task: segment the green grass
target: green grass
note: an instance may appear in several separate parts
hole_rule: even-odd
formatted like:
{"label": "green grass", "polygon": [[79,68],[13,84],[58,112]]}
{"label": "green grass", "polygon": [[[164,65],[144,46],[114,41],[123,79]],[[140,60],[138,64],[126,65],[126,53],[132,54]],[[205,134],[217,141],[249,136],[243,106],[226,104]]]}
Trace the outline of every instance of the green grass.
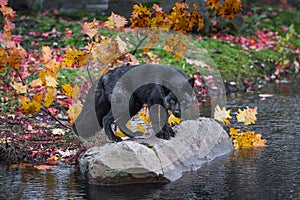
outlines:
{"label": "green grass", "polygon": [[[84,21],[91,21],[95,18],[99,20],[106,20],[108,17],[100,17],[93,13],[86,13],[78,12],[78,13],[54,15],[46,15],[40,16],[30,15],[26,15],[25,19],[20,20],[24,13],[18,13],[19,18],[16,21],[16,27],[14,34],[23,36],[22,46],[27,50],[34,49],[40,50],[42,45],[48,45],[52,48],[71,46],[81,49],[88,43],[87,37],[81,34],[81,26]],[[224,80],[228,82],[233,81],[240,84],[245,80],[254,81],[263,80],[265,76],[270,76],[274,71],[274,64],[281,56],[279,53],[271,49],[258,51],[250,49],[246,51],[239,45],[231,45],[226,42],[211,38],[206,37],[202,40],[195,43],[202,48],[206,49],[210,57],[213,61],[215,65],[219,70]],[[284,10],[264,5],[261,9],[253,6],[253,15],[250,17],[245,17],[247,21],[242,26],[242,35],[254,36],[256,30],[266,28],[278,33],[281,37],[285,37],[286,33],[280,28],[281,25],[288,26],[294,24],[296,34],[289,40],[289,44],[296,46],[300,46],[300,40],[299,36],[300,30],[300,13],[294,10]],[[165,51],[156,49],[154,53],[158,55],[161,59],[162,64],[168,64],[183,68],[186,74],[193,73],[198,69],[194,66],[190,65],[183,59],[176,60],[172,55],[166,53]],[[76,74],[73,69],[68,69],[59,71],[59,83],[74,81],[72,77]],[[40,35],[45,32],[50,32],[55,29],[56,31],[56,37],[29,36],[29,32],[38,32]],[[111,30],[101,29],[100,34],[104,36],[111,36],[117,32]],[[67,29],[72,30],[72,37],[68,38],[64,37],[67,33]],[[34,46],[30,44],[33,42],[39,43],[39,46]],[[54,46],[55,42],[58,45]]]}

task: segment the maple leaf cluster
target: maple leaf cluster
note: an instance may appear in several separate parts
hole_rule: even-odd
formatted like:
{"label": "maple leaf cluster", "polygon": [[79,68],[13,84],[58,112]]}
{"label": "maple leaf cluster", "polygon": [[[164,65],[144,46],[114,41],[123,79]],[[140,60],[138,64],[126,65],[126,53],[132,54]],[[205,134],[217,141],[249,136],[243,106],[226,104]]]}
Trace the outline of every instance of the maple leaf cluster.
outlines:
{"label": "maple leaf cluster", "polygon": [[230,128],[230,137],[233,141],[235,149],[236,148],[243,148],[260,147],[264,147],[266,142],[266,140],[265,139],[261,139],[262,135],[260,134],[255,134],[254,132],[250,131],[243,131],[243,133],[240,129]]}
{"label": "maple leaf cluster", "polygon": [[230,115],[231,110],[226,110],[225,106],[222,109],[217,105],[215,109],[214,115],[214,119],[223,123],[225,123],[226,126],[230,127],[230,131],[229,135],[233,142],[235,148],[243,148],[260,147],[264,147],[267,140],[261,139],[262,134],[256,134],[252,131],[243,131],[243,129],[239,129],[235,128],[237,124],[238,123],[242,123],[245,125],[255,124],[256,120],[257,108],[251,108],[247,107],[245,110],[238,109],[238,113],[236,115],[237,123],[233,125],[232,126],[230,122],[231,121],[227,120],[232,118]]}
{"label": "maple leaf cluster", "polygon": [[242,7],[242,3],[241,0],[225,0],[224,4],[222,6],[221,4],[221,0],[207,0],[206,3],[206,4],[210,9],[219,11],[218,12],[218,15],[221,15],[223,19],[224,18],[227,18],[234,19],[236,15],[240,12],[241,12]]}
{"label": "maple leaf cluster", "polygon": [[131,23],[131,27],[135,28],[150,27],[157,27],[168,30],[172,29],[181,33],[186,33],[184,32],[191,31],[196,25],[198,31],[202,29],[204,25],[204,21],[203,18],[197,9],[197,5],[194,3],[192,12],[188,12],[190,7],[187,3],[179,3],[177,2],[170,13],[164,13],[158,5],[154,4],[153,7],[153,12],[148,8],[142,5],[143,4],[138,5],[134,5],[133,10],[130,21]]}
{"label": "maple leaf cluster", "polygon": [[[88,66],[92,63],[97,63],[100,69],[102,75],[114,67],[129,64],[135,64],[139,63],[138,59],[134,55],[138,48],[142,48],[143,54],[158,62],[154,54],[150,52],[151,48],[155,48],[155,44],[163,45],[165,52],[171,54],[177,59],[182,58],[187,50],[187,39],[178,35],[172,35],[161,39],[161,30],[167,31],[172,29],[181,33],[185,33],[196,27],[198,31],[203,28],[204,24],[203,18],[199,12],[196,4],[191,6],[185,3],[176,3],[170,13],[163,12],[162,8],[155,4],[149,9],[142,5],[134,5],[132,14],[130,20],[130,28],[155,27],[144,31],[143,39],[138,37],[136,44],[128,44],[127,38],[115,37],[104,37],[99,34],[101,28],[113,29],[123,32],[129,21],[125,18],[113,13],[104,24],[95,19],[91,22],[83,22],[81,33],[86,35],[91,39],[84,49],[78,49],[74,47],[70,47],[65,50],[65,56],[63,60],[57,60],[54,51],[47,46],[42,46],[42,69],[38,71],[37,78],[26,82],[22,79],[21,74],[18,72],[27,54],[20,44],[20,41],[15,41],[11,32],[15,27],[12,21],[15,17],[15,13],[11,8],[7,6],[8,0],[0,0],[0,11],[4,17],[4,25],[3,30],[0,34],[0,71],[7,67],[11,67],[19,76],[20,82],[13,80],[11,85],[20,96],[19,100],[21,105],[20,110],[26,115],[38,113],[42,108],[48,113],[50,113],[49,109],[57,99],[57,94],[63,94],[66,102],[63,106],[67,108],[68,113],[71,124],[79,114],[83,105],[78,99],[79,87],[71,84],[59,85],[58,80],[58,72],[63,68]],[[240,11],[241,3],[239,0],[226,0],[223,6],[218,5],[217,1],[208,1],[207,5],[213,8],[219,9],[222,16],[229,13],[231,17],[236,13]],[[135,46],[135,50],[131,51],[129,45]]]}
{"label": "maple leaf cluster", "polygon": [[22,62],[25,57],[26,57],[27,53],[20,45],[18,41],[14,41],[11,31],[15,29],[15,24],[11,21],[13,21],[16,15],[12,8],[11,8],[7,6],[8,2],[7,0],[4,0],[0,1],[0,11],[2,14],[4,18],[4,23],[3,32],[0,32],[0,72],[3,71],[4,67],[10,67],[17,70],[19,69]]}

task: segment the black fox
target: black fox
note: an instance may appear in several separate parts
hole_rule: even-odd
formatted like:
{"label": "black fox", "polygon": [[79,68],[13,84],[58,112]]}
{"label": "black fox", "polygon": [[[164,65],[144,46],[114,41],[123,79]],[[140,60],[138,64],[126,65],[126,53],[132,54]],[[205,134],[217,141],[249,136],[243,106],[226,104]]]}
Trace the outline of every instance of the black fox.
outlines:
{"label": "black fox", "polygon": [[[159,115],[165,114],[166,117],[170,111],[177,117],[181,117],[180,103],[174,93],[170,89],[159,83],[149,83],[141,86],[135,90],[131,96],[129,103],[129,115],[124,113],[128,112],[125,105],[119,105],[117,117],[112,110],[112,93],[117,83],[121,77],[131,70],[140,68],[146,65],[137,65],[135,66],[124,66],[112,70],[100,78],[96,86],[95,95],[95,105],[96,115],[101,128],[103,128],[110,140],[117,141],[121,141],[123,140],[114,134],[111,126],[116,120],[120,129],[127,135],[131,137],[133,136],[132,131],[128,129],[125,125],[130,118],[138,113],[145,103],[150,111],[150,120],[151,122],[157,137],[165,139],[176,136],[172,129],[168,124],[166,119],[161,128],[157,133],[156,131],[158,124]],[[193,87],[194,83],[194,78],[187,80],[182,72],[178,69],[176,67],[163,65],[147,65],[147,67],[156,67],[156,69],[167,69],[159,75],[158,79],[168,79],[168,70],[175,70]],[[137,81],[142,79],[146,76],[151,76],[151,74],[137,73],[135,77],[121,86],[121,93],[127,93],[132,84],[133,86]],[[160,109],[152,105],[161,105],[164,109]],[[174,80],[175,84],[179,80]],[[163,83],[163,80],[160,80],[160,83]],[[157,109],[151,109],[152,106]],[[166,113],[160,113],[162,110]]]}

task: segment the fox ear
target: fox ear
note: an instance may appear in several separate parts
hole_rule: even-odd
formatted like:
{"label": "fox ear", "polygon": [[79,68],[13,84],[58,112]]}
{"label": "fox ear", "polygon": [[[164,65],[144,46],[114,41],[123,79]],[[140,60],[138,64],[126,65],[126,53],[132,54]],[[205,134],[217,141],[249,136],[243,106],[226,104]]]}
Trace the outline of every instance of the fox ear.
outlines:
{"label": "fox ear", "polygon": [[195,78],[190,78],[188,81],[190,84],[192,88],[194,88]]}

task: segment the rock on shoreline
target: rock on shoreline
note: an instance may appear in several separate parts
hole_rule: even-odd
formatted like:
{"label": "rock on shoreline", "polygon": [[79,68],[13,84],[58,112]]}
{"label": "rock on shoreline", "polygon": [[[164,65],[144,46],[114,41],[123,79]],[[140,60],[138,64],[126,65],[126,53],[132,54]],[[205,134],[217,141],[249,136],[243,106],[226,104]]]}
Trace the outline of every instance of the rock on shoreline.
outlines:
{"label": "rock on shoreline", "polygon": [[182,176],[183,172],[194,171],[200,168],[203,164],[211,161],[217,157],[230,153],[233,149],[232,142],[220,124],[211,119],[205,118],[200,118],[197,120],[190,120],[184,121],[175,128],[176,136],[168,140],[164,140],[153,137],[145,139],[139,139],[127,140],[117,143],[107,143],[102,146],[91,148],[81,155],[79,162],[81,170],[88,178],[90,184],[103,185],[120,185],[124,184],[165,182],[174,181]]}

